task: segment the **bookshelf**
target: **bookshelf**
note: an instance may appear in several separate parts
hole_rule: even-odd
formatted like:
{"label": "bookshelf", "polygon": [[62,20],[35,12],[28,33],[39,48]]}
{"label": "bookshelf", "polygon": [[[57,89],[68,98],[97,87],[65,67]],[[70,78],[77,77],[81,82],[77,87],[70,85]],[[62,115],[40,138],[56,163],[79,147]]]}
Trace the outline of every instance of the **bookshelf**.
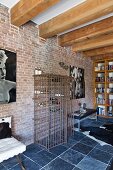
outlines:
{"label": "bookshelf", "polygon": [[94,100],[95,108],[99,107],[98,108],[99,112],[99,116],[107,118],[113,118],[113,59],[102,59],[104,60],[99,60],[94,62],[94,86],[95,102]]}

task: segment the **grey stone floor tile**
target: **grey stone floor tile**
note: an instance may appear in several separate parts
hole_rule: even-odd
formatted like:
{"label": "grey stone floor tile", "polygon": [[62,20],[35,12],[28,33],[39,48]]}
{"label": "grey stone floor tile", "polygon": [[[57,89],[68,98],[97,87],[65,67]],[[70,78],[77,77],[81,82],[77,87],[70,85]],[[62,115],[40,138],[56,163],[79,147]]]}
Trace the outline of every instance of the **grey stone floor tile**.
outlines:
{"label": "grey stone floor tile", "polygon": [[[26,170],[38,170],[42,167],[44,166],[45,167],[41,169],[44,170],[113,170],[113,169],[110,169],[111,161],[111,157],[113,157],[113,146],[107,145],[102,146],[92,139],[88,137],[81,132],[74,131],[74,135],[73,135],[68,139],[68,143],[65,143],[61,145],[59,145],[53,148],[48,151],[43,147],[37,144],[32,144],[28,146],[27,145],[27,150],[22,155],[22,159],[26,167]],[[20,166],[18,165],[17,158],[16,160],[14,156],[8,160],[1,163],[0,166],[0,170],[20,170]],[[96,121],[93,119],[88,118],[88,119],[82,121],[81,124],[83,126],[90,126],[97,127],[101,126],[105,123],[109,122],[108,120],[98,119],[100,120]],[[84,155],[89,154],[86,156]]]}
{"label": "grey stone floor tile", "polygon": [[92,139],[88,137],[85,137],[85,138],[80,141],[80,142],[89,146],[94,147],[99,143],[97,142]]}
{"label": "grey stone floor tile", "polygon": [[[24,166],[26,169],[27,170],[38,170],[42,167],[40,166],[34,162],[29,159],[27,159],[23,161]],[[21,170],[19,163],[18,165],[17,165],[10,170]]]}
{"label": "grey stone floor tile", "polygon": [[72,170],[82,170],[80,168],[76,167]]}
{"label": "grey stone floor tile", "polygon": [[111,166],[111,164],[113,168],[113,156],[108,165]]}
{"label": "grey stone floor tile", "polygon": [[106,145],[108,144],[101,146],[103,145],[98,144],[96,147],[96,148],[104,151],[112,154],[113,156],[113,146],[109,145]]}
{"label": "grey stone floor tile", "polygon": [[25,157],[28,157],[32,159],[32,158],[36,157],[36,155],[37,153],[30,151],[32,152],[24,152]]}
{"label": "grey stone floor tile", "polygon": [[84,138],[85,136],[82,132],[74,131],[73,135],[72,136],[74,135],[76,138],[77,134],[79,136],[81,136],[81,138]]}
{"label": "grey stone floor tile", "polygon": [[75,166],[59,158],[57,158],[54,160],[42,169],[43,170],[72,170],[74,167]]}
{"label": "grey stone floor tile", "polygon": [[82,170],[106,170],[107,166],[107,165],[99,161],[87,156],[88,157],[86,157],[76,166]]}
{"label": "grey stone floor tile", "polygon": [[83,133],[75,131],[74,134],[69,138],[76,141],[79,141],[85,138],[86,137]]}
{"label": "grey stone floor tile", "polygon": [[80,152],[83,154],[87,154],[86,155],[94,148],[87,145],[83,144],[79,142],[80,143],[78,143],[71,148],[74,150]]}
{"label": "grey stone floor tile", "polygon": [[60,158],[61,158],[66,161],[72,164],[76,165],[86,156],[82,154],[71,149],[70,149],[64,153],[61,155],[60,154]]}
{"label": "grey stone floor tile", "polygon": [[73,146],[79,142],[73,139],[69,139],[68,142],[63,144],[65,147],[69,148]]}
{"label": "grey stone floor tile", "polygon": [[98,149],[96,149],[94,148],[88,155],[88,156],[98,160],[107,164],[109,163],[113,155],[110,154],[106,152],[102,151]]}
{"label": "grey stone floor tile", "polygon": [[[9,169],[16,165],[17,163],[18,165],[18,162],[16,158],[17,157],[12,157],[14,158],[11,158],[2,162],[3,166],[7,168],[8,169]],[[27,159],[25,157],[21,155],[23,161],[24,160]]]}
{"label": "grey stone floor tile", "polygon": [[34,157],[30,157],[33,161],[43,167],[44,166],[54,159],[55,157],[56,159],[56,156],[49,152],[45,150],[42,151],[38,153],[34,153],[36,154],[32,156]]}
{"label": "grey stone floor tile", "polygon": [[23,153],[26,155],[32,152],[33,153],[37,153],[45,148],[43,147],[42,147],[37,144],[30,144],[32,145],[28,145],[25,152]]}
{"label": "grey stone floor tile", "polygon": [[49,151],[54,154],[58,156],[59,155],[67,150],[67,147],[63,145],[60,145],[56,146],[50,149]]}
{"label": "grey stone floor tile", "polygon": [[0,166],[0,170],[6,170],[6,169],[1,163]]}

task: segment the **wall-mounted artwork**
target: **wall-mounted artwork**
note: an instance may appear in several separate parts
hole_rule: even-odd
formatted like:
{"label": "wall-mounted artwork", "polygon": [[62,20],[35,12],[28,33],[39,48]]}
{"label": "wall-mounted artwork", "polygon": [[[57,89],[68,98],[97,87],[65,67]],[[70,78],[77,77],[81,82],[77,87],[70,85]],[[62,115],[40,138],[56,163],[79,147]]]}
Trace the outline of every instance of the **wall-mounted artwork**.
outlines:
{"label": "wall-mounted artwork", "polygon": [[6,50],[2,49],[0,49],[0,104],[3,103],[8,103],[15,102],[16,100],[16,53]]}
{"label": "wall-mounted artwork", "polygon": [[73,66],[70,66],[70,76],[72,76],[74,78],[71,85],[71,98],[74,99],[84,98],[85,96],[85,88],[84,73],[84,69]]}

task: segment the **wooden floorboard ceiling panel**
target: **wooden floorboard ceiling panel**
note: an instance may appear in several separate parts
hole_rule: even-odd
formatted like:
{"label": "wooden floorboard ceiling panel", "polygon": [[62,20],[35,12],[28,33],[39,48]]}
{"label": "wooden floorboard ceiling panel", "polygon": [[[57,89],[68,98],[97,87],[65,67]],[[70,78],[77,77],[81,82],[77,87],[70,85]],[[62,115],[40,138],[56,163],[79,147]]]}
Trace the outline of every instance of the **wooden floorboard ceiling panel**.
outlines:
{"label": "wooden floorboard ceiling panel", "polygon": [[107,46],[113,45],[113,33],[111,33],[107,35],[103,35],[96,38],[92,38],[84,41],[82,42],[75,43],[72,47],[72,50],[77,52],[78,51],[86,51],[92,49],[94,49]]}
{"label": "wooden floorboard ceiling panel", "polygon": [[97,36],[112,32],[113,32],[113,16],[111,17],[110,17],[106,19],[100,21],[89,25],[78,29],[62,35],[58,37],[58,39],[59,45],[64,46],[69,46],[76,42],[80,42],[88,39],[89,38],[93,37],[97,37]]}
{"label": "wooden floorboard ceiling panel", "polygon": [[79,5],[74,7],[67,11],[61,14],[46,22],[40,25],[39,28],[40,32],[39,32],[41,37],[46,38],[53,37],[51,36],[57,35],[57,34],[75,27],[88,22],[90,21],[98,18],[108,14],[112,12],[113,12],[113,0],[88,0]]}
{"label": "wooden floorboard ceiling panel", "polygon": [[99,55],[108,54],[113,53],[113,45],[105,47],[103,47],[99,48],[86,51],[83,52],[83,56],[87,57],[91,57]]}
{"label": "wooden floorboard ceiling panel", "polygon": [[28,0],[30,1],[26,0],[20,0],[13,8],[12,6],[11,13],[11,22],[13,25],[20,26],[27,22],[39,14],[43,12],[60,1],[61,0]]}

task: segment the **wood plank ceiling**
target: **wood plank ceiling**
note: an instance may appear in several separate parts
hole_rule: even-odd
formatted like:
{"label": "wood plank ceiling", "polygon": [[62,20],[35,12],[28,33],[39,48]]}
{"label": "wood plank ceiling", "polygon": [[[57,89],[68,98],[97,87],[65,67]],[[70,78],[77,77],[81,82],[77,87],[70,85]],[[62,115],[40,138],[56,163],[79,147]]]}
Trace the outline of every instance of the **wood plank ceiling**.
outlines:
{"label": "wood plank ceiling", "polygon": [[[59,45],[64,46],[72,46],[72,50],[76,52],[78,51],[80,52],[82,51],[84,56],[88,56],[88,57],[100,55],[104,55],[109,53],[113,53],[113,16],[107,18],[100,21],[87,25],[88,21],[89,22],[109,14],[113,12],[113,0],[86,0],[85,2],[78,5],[59,15],[40,25],[39,24],[39,28],[40,36],[44,38],[49,38],[56,35],[61,34],[63,34],[58,36],[58,39]],[[60,1],[61,0],[31,0],[28,4],[27,0],[20,0],[11,10],[11,20],[13,25],[19,26],[23,24],[32,19],[32,18],[46,10]],[[82,24],[86,24],[87,26],[83,26],[82,28],[75,28],[81,26]],[[73,32],[68,30],[73,28]],[[68,31],[68,33],[65,33],[65,31]]]}
{"label": "wood plank ceiling", "polygon": [[37,15],[38,15],[49,8],[50,7],[54,5],[60,1],[61,0],[29,0],[29,3],[28,0],[20,0],[11,10],[11,20],[12,24],[17,25],[15,26],[20,26],[27,22]]}

